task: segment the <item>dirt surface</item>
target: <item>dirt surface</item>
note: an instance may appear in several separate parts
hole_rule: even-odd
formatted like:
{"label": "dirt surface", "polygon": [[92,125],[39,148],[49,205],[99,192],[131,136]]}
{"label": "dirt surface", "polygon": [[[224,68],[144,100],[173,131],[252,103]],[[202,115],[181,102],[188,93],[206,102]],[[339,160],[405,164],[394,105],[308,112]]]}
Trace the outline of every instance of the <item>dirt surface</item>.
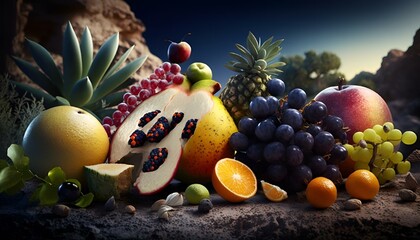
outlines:
{"label": "dirt surface", "polygon": [[[311,207],[307,202],[303,194],[295,194],[279,204],[267,201],[260,190],[255,197],[239,204],[232,204],[225,201],[212,191],[211,199],[215,207],[207,214],[198,213],[197,206],[185,204],[170,213],[169,221],[158,219],[157,212],[152,212],[150,208],[154,201],[164,197],[168,194],[175,191],[181,192],[186,189],[184,185],[177,183],[172,184],[162,193],[156,196],[142,197],[131,195],[123,200],[117,201],[117,207],[114,211],[106,212],[103,203],[96,203],[85,209],[72,207],[70,213],[67,217],[59,217],[53,214],[50,207],[36,206],[29,204],[27,198],[34,185],[28,184],[24,192],[12,197],[0,196],[0,225],[1,239],[282,239],[287,238],[316,239],[392,239],[400,237],[406,239],[420,239],[420,196],[413,202],[402,202],[398,195],[398,190],[404,187],[404,177],[400,176],[392,183],[382,188],[374,200],[363,202],[361,210],[351,211],[343,210],[343,202],[349,198],[343,187],[339,188],[339,195],[336,203],[328,209],[318,210]],[[134,215],[125,212],[124,208],[128,203],[137,207]],[[414,176],[420,182],[420,171],[415,171]],[[420,194],[419,187],[415,193]]]}

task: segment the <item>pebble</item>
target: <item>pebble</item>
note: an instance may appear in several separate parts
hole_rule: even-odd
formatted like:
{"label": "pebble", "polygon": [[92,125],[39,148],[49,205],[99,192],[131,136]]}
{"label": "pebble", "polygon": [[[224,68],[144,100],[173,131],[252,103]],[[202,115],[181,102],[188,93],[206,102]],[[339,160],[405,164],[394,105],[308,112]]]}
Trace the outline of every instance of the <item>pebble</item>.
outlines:
{"label": "pebble", "polygon": [[68,216],[70,212],[70,208],[68,206],[61,204],[57,204],[52,207],[52,213],[57,216],[63,217],[67,217]]}
{"label": "pebble", "polygon": [[132,205],[127,205],[124,210],[126,211],[124,212],[131,214],[135,214],[136,210],[136,208]]}
{"label": "pebble", "polygon": [[112,211],[116,209],[116,202],[114,196],[113,196],[109,198],[104,205],[105,210],[108,211]]}
{"label": "pebble", "polygon": [[415,201],[417,197],[417,194],[411,190],[409,189],[401,189],[398,194],[402,201],[411,202]]}
{"label": "pebble", "polygon": [[344,202],[344,208],[345,210],[352,211],[361,209],[362,204],[361,200],[353,198],[354,199],[348,199],[348,200]]}
{"label": "pebble", "polygon": [[198,207],[198,212],[203,213],[208,213],[213,207],[213,205],[210,199],[202,199],[199,204]]}
{"label": "pebble", "polygon": [[418,183],[414,176],[413,176],[411,172],[409,172],[405,178],[405,186],[408,190],[409,189],[413,191],[417,191],[416,190],[418,186]]}

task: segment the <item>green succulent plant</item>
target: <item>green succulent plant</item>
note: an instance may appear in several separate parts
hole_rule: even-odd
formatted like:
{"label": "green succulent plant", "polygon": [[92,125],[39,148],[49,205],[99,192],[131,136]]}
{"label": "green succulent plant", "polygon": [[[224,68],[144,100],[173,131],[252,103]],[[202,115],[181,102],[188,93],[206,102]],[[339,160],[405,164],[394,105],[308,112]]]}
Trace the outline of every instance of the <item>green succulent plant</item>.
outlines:
{"label": "green succulent plant", "polygon": [[93,56],[93,42],[89,28],[85,27],[79,43],[78,39],[70,22],[68,22],[63,35],[62,52],[63,61],[62,68],[62,72],[55,63],[51,55],[43,46],[29,39],[25,40],[26,45],[38,67],[23,59],[16,57],[12,57],[20,70],[42,89],[36,88],[24,83],[14,81],[15,87],[23,93],[28,92],[38,99],[43,99],[44,105],[47,108],[59,105],[70,105],[83,108],[93,113],[99,118],[107,115],[112,111],[111,107],[116,105],[121,102],[124,92],[120,90],[134,83],[126,80],[143,65],[148,56],[142,56],[137,58],[124,66],[119,68],[126,60],[133,49],[134,45],[132,46],[112,65],[114,59],[118,49],[119,41],[119,33],[115,33],[107,39],[99,49],[95,56]]}

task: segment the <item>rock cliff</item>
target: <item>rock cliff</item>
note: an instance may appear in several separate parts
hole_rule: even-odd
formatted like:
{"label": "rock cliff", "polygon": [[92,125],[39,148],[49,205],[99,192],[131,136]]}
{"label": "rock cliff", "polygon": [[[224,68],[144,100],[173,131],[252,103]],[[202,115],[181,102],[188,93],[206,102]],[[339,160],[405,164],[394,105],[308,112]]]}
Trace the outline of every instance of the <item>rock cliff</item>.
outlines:
{"label": "rock cliff", "polygon": [[[140,69],[133,77],[137,79],[148,76],[156,66],[160,64],[161,60],[150,52],[145,39],[142,34],[146,30],[145,26],[134,14],[127,3],[122,0],[62,0],[58,1],[50,0],[41,1],[33,0],[16,0],[14,5],[9,3],[7,12],[9,19],[14,21],[8,21],[7,34],[8,38],[12,41],[11,48],[7,50],[7,54],[21,57],[30,61],[32,60],[24,46],[24,41],[25,37],[35,41],[43,46],[52,53],[56,63],[60,65],[62,61],[61,57],[62,39],[64,29],[68,20],[71,22],[76,33],[76,35],[80,37],[84,27],[88,26],[91,32],[94,45],[94,52],[96,52],[102,43],[114,33],[119,32],[120,43],[118,57],[134,44],[135,48],[131,53],[127,62],[132,60],[142,55],[148,55],[148,59]],[[10,58],[6,55],[6,71],[11,75],[22,81],[26,79]]]}

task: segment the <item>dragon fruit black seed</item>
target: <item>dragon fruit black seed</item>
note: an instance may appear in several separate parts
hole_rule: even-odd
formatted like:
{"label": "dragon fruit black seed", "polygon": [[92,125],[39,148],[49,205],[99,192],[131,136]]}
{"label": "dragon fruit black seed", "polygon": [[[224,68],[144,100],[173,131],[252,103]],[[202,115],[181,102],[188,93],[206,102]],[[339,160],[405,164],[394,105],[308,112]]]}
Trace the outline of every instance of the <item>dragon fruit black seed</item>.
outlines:
{"label": "dragon fruit black seed", "polygon": [[175,128],[177,124],[181,122],[184,116],[184,113],[182,112],[175,112],[172,117],[171,125],[171,129],[174,129]]}
{"label": "dragon fruit black seed", "polygon": [[147,160],[143,165],[142,171],[145,172],[149,172],[157,170],[165,161],[168,155],[168,149],[166,148],[155,148],[153,149],[152,149],[149,155]]}
{"label": "dragon fruit black seed", "polygon": [[143,115],[139,120],[138,126],[141,127],[143,127],[157,116],[161,111],[160,110],[156,110],[154,111],[149,112],[145,114],[144,113],[144,117]]}
{"label": "dragon fruit black seed", "polygon": [[198,119],[189,119],[186,123],[182,132],[182,139],[188,139],[193,135],[197,125]]}
{"label": "dragon fruit black seed", "polygon": [[130,140],[129,138],[128,144],[132,147],[138,147],[144,145],[144,144],[146,141],[147,140],[146,135],[143,131],[136,129],[130,136]]}
{"label": "dragon fruit black seed", "polygon": [[157,121],[149,130],[146,136],[147,136],[147,140],[150,142],[159,142],[169,133],[170,129],[170,125],[167,118],[162,116]]}

